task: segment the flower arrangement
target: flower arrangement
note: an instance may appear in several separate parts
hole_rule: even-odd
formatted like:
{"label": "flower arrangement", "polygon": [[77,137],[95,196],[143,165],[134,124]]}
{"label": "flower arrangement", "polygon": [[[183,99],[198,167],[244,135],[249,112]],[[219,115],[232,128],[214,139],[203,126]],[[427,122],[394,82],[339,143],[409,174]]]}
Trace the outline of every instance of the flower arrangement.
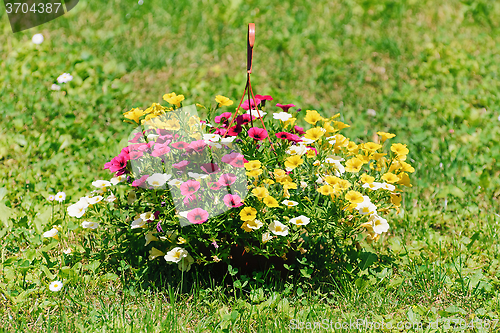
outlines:
{"label": "flower arrangement", "polygon": [[[195,106],[183,106],[184,96],[171,93],[162,97],[170,106],[155,103],[145,110],[134,108],[124,114],[125,120],[136,126],[129,139],[129,145],[103,167],[115,175],[109,180],[98,180],[91,183],[97,189],[67,208],[69,215],[83,220],[80,225],[91,232],[114,233],[141,240],[143,254],[149,254],[149,260],[162,260],[177,265],[180,271],[188,271],[194,263],[207,264],[223,261],[230,264],[234,247],[238,247],[247,253],[286,260],[288,256],[307,258],[314,268],[332,267],[360,249],[360,242],[364,237],[368,242],[377,241],[390,227],[386,217],[391,210],[399,211],[403,186],[411,186],[408,174],[415,170],[406,160],[408,150],[404,144],[388,142],[396,135],[377,131],[379,141],[356,143],[339,132],[350,126],[338,120],[340,114],[325,117],[315,110],[306,110],[304,114],[292,104],[268,106],[273,97],[258,95],[239,104],[246,112],[242,114],[220,111],[234,103],[227,97],[217,95],[215,105],[207,107],[197,103],[208,114],[205,120],[199,119]],[[306,129],[299,126],[301,121],[308,124]]]}

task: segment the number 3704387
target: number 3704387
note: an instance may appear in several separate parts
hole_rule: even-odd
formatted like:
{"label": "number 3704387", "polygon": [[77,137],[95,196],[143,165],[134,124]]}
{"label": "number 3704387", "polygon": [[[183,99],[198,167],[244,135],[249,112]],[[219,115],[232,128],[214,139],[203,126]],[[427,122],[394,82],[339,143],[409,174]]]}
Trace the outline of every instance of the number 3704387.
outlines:
{"label": "number 3704387", "polygon": [[29,4],[25,3],[6,3],[6,9],[8,14],[14,13],[18,14],[23,13],[25,14],[30,13],[36,13],[40,14],[47,13],[58,13],[61,7],[61,3],[35,3],[30,6]]}

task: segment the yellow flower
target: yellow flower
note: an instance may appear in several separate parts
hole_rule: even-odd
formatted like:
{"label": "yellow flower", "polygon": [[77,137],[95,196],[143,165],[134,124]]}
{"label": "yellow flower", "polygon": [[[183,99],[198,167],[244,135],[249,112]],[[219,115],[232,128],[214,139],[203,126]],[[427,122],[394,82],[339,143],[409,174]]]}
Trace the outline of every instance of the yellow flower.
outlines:
{"label": "yellow flower", "polygon": [[297,155],[292,155],[286,159],[285,163],[284,163],[287,168],[294,169],[303,163],[303,159],[301,159],[301,157]]}
{"label": "yellow flower", "polygon": [[334,186],[339,183],[339,182],[341,179],[335,176],[327,175],[324,179],[328,184]]}
{"label": "yellow flower", "polygon": [[274,172],[275,179],[281,178],[286,176],[286,174],[285,170],[281,169],[275,169]]}
{"label": "yellow flower", "polygon": [[292,117],[292,118],[289,119],[284,122],[284,127],[291,126],[293,126],[297,118]]}
{"label": "yellow flower", "polygon": [[401,206],[401,202],[402,198],[400,194],[391,194],[391,202],[394,206],[399,207]]}
{"label": "yellow flower", "polygon": [[360,192],[355,191],[351,190],[346,193],[345,198],[347,200],[354,204],[360,203],[364,201],[363,196]]}
{"label": "yellow flower", "polygon": [[334,193],[334,188],[332,186],[328,185],[323,185],[316,190],[323,195],[329,195],[333,193]]}
{"label": "yellow flower", "polygon": [[138,108],[133,108],[133,109],[129,111],[124,113],[124,117],[131,120],[136,121],[134,122],[139,123],[139,118],[145,114],[144,111]]}
{"label": "yellow flower", "polygon": [[190,126],[197,125],[201,124],[200,123],[200,118],[196,116],[191,116],[188,122],[188,123]]}
{"label": "yellow flower", "polygon": [[399,175],[400,179],[397,183],[408,187],[412,187],[411,182],[410,184],[410,179],[408,175],[408,174],[403,172]]}
{"label": "yellow flower", "polygon": [[339,129],[337,130],[342,130],[342,129],[350,127],[350,125],[348,125],[342,122],[338,121],[333,121],[333,125]]}
{"label": "yellow flower", "polygon": [[274,184],[275,182],[271,179],[266,179],[262,181],[264,182],[263,183],[270,185]]}
{"label": "yellow flower", "polygon": [[239,213],[241,220],[245,221],[249,221],[254,219],[256,218],[257,210],[251,207],[244,207]]}
{"label": "yellow flower", "polygon": [[261,162],[258,160],[252,160],[247,163],[244,163],[245,169],[249,171],[261,168]]}
{"label": "yellow flower", "polygon": [[177,105],[175,106],[180,107],[180,102],[181,102],[185,99],[184,95],[177,95],[174,93],[169,93],[171,94],[167,94],[163,95],[163,99],[169,103],[172,104]]}
{"label": "yellow flower", "polygon": [[215,98],[215,101],[219,104],[219,108],[221,106],[229,106],[233,104],[233,101],[226,97],[219,95],[218,94]]}
{"label": "yellow flower", "polygon": [[388,139],[392,138],[396,136],[395,134],[394,134],[380,131],[376,133],[381,137],[381,142],[383,143]]}
{"label": "yellow flower", "polygon": [[198,103],[194,104],[198,107],[200,107],[206,109],[206,107],[205,106]]}
{"label": "yellow flower", "polygon": [[249,228],[248,223],[248,221],[245,221],[241,226],[242,229],[247,232],[251,232],[252,230],[253,229]]}
{"label": "yellow flower", "polygon": [[406,172],[413,173],[415,170],[410,164],[403,161],[400,162],[401,166],[401,170],[402,172]]}
{"label": "yellow flower", "polygon": [[347,147],[348,150],[350,155],[356,155],[359,149],[359,146],[352,141],[350,141]]}
{"label": "yellow flower", "polygon": [[406,155],[410,152],[409,151],[406,147],[406,144],[394,143],[396,144],[392,144],[391,149],[394,153],[399,156],[400,155]]}
{"label": "yellow flower", "polygon": [[264,187],[257,187],[253,189],[252,192],[256,197],[260,199],[264,199],[265,197],[269,196],[269,194],[268,190]]}
{"label": "yellow flower", "polygon": [[286,175],[282,177],[276,179],[278,183],[282,184],[283,185],[289,182],[292,182],[293,181],[291,177],[288,175]]}
{"label": "yellow flower", "polygon": [[187,242],[186,239],[185,239],[182,237],[178,237],[177,245],[178,244],[185,244]]}
{"label": "yellow flower", "polygon": [[316,155],[315,151],[313,149],[309,149],[306,154],[306,157],[311,158],[315,157]]}
{"label": "yellow flower", "polygon": [[316,141],[317,140],[323,136],[326,130],[320,127],[314,127],[316,128],[312,128],[306,131],[306,133],[304,136],[305,138]]}
{"label": "yellow flower", "polygon": [[359,172],[363,164],[363,161],[356,157],[346,161],[345,171],[354,173]]}
{"label": "yellow flower", "polygon": [[257,178],[261,173],[262,175],[262,170],[260,169],[255,169],[253,170],[252,170],[248,172],[246,172],[246,175],[250,177]]}
{"label": "yellow flower", "polygon": [[271,207],[279,207],[279,203],[278,202],[275,198],[271,196],[267,196],[263,201],[266,206]]}
{"label": "yellow flower", "polygon": [[355,157],[362,161],[363,164],[369,163],[370,159],[370,157],[365,155],[358,155]]}
{"label": "yellow flower", "polygon": [[361,175],[361,179],[360,177],[361,182],[366,183],[373,183],[375,179],[375,178],[366,174]]}
{"label": "yellow flower", "polygon": [[368,142],[363,145],[363,150],[370,152],[374,152],[379,149],[382,148],[382,145],[372,142]]}
{"label": "yellow flower", "polygon": [[338,129],[335,129],[335,128],[331,126],[330,122],[325,122],[323,126],[323,128],[327,131],[324,133],[334,133],[338,131]]}
{"label": "yellow flower", "polygon": [[340,179],[337,185],[336,186],[340,191],[347,190],[351,185],[352,184],[348,181],[344,179]]}
{"label": "yellow flower", "polygon": [[165,122],[164,121],[165,125],[164,129],[169,130],[176,131],[180,129],[180,124],[178,120],[176,119],[170,119]]}
{"label": "yellow flower", "polygon": [[319,121],[323,120],[323,119],[319,113],[315,110],[306,110],[306,115],[304,119],[306,122],[312,125],[314,125]]}
{"label": "yellow flower", "polygon": [[392,183],[397,182],[401,179],[398,176],[390,172],[386,172],[381,178],[381,179],[387,181],[385,182]]}
{"label": "yellow flower", "polygon": [[283,188],[286,190],[291,189],[297,189],[297,184],[293,182],[287,182],[283,184]]}

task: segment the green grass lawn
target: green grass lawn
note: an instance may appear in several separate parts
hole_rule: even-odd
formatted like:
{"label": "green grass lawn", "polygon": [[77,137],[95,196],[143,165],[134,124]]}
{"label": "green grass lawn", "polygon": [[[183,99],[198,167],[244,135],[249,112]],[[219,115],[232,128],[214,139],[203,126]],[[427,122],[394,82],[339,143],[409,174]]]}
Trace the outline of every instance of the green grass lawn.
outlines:
{"label": "green grass lawn", "polygon": [[[81,1],[75,9],[59,19],[28,31],[12,34],[6,13],[0,10],[0,164],[0,331],[103,331],[146,332],[167,331],[286,331],[308,322],[347,322],[358,319],[396,324],[403,322],[424,322],[424,331],[431,331],[427,323],[441,320],[439,330],[445,330],[445,323],[468,324],[467,330],[480,332],[491,331],[499,318],[500,257],[499,228],[500,214],[500,2],[485,0],[393,0],[291,1],[283,3],[261,0],[252,3],[236,0],[192,2],[146,0],[142,3]],[[188,103],[210,103],[219,93],[238,101],[244,88],[246,71],[246,23],[256,23],[252,85],[256,94],[272,95],[278,103],[290,103],[328,115],[341,112],[341,120],[352,126],[344,131],[349,137],[370,141],[378,130],[396,133],[398,142],[409,144],[409,160],[416,170],[412,177],[413,186],[404,196],[401,212],[390,217],[391,229],[376,243],[363,245],[393,261],[389,268],[352,281],[333,281],[318,287],[314,282],[269,280],[258,276],[241,278],[235,282],[229,273],[224,283],[211,283],[210,278],[188,271],[193,284],[181,287],[177,281],[163,283],[164,289],[142,289],[133,280],[140,273],[125,265],[117,272],[103,272],[95,262],[84,262],[59,293],[49,292],[47,285],[70,260],[60,251],[78,242],[76,238],[64,244],[44,241],[39,235],[57,223],[75,227],[79,222],[65,215],[65,207],[87,193],[93,180],[111,178],[103,166],[126,142],[129,126],[123,122],[123,112],[160,101],[163,94],[174,91],[185,95]],[[50,90],[59,75],[66,72],[75,78],[61,91]],[[50,204],[45,198],[62,190],[68,195],[64,206]],[[46,40],[38,46],[31,42],[32,34],[41,32]],[[490,320],[490,329],[476,328]],[[117,277],[126,270],[130,279]]]}

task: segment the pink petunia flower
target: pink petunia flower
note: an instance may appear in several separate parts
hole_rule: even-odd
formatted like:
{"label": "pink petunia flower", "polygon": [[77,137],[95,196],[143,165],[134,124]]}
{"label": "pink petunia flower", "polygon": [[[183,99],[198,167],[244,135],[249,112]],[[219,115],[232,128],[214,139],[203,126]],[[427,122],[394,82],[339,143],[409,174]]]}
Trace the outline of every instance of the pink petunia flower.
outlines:
{"label": "pink petunia flower", "polygon": [[133,138],[128,141],[130,143],[140,143],[144,142],[143,132],[139,132],[135,134]]}
{"label": "pink petunia flower", "polygon": [[230,186],[235,183],[237,178],[234,174],[230,173],[225,173],[227,174],[222,174],[219,178],[218,182],[220,186]]}
{"label": "pink petunia flower", "polygon": [[210,185],[210,189],[213,190],[218,190],[222,188],[220,184],[217,182],[211,182]]}
{"label": "pink petunia flower", "polygon": [[263,140],[268,137],[268,134],[266,130],[262,128],[257,127],[253,127],[248,130],[248,135],[254,139],[259,141]]}
{"label": "pink petunia flower", "polygon": [[231,118],[232,114],[231,112],[225,112],[220,115],[215,117],[215,122],[219,124],[223,124],[227,123],[230,118]]}
{"label": "pink petunia flower", "polygon": [[118,176],[127,173],[126,166],[127,168],[127,163],[130,158],[129,154],[123,152],[119,154],[119,155],[115,157],[109,162],[105,163],[104,168],[105,169],[109,169],[110,172],[115,172],[117,177]]}
{"label": "pink petunia flower", "polygon": [[227,154],[222,157],[222,162],[229,164],[235,167],[241,168],[244,167],[244,163],[248,162],[244,157],[242,154],[234,152],[234,153]]}
{"label": "pink petunia flower", "polygon": [[223,201],[226,205],[227,207],[232,208],[239,207],[243,205],[243,204],[240,197],[238,195],[226,194],[223,199]]}
{"label": "pink petunia flower", "polygon": [[237,124],[238,125],[232,126],[232,127],[228,129],[228,131],[227,135],[230,136],[236,136],[240,134],[242,130],[242,128],[241,126]]}
{"label": "pink petunia flower", "polygon": [[281,105],[283,104],[277,103],[276,106],[282,108],[282,109],[284,112],[288,112],[288,111],[291,107],[295,107],[295,105],[291,104]]}
{"label": "pink petunia flower", "polygon": [[172,146],[170,147],[181,150],[186,148],[189,144],[185,142],[181,141],[177,141],[179,142],[176,142],[170,145]]}
{"label": "pink petunia flower", "polygon": [[208,212],[200,208],[196,208],[192,210],[187,214],[187,218],[189,221],[190,222],[194,224],[200,224],[204,222],[208,219]]}
{"label": "pink petunia flower", "polygon": [[255,120],[256,118],[255,116],[248,114],[241,114],[243,115],[239,115],[236,119],[236,121],[238,125],[243,126],[251,122],[251,120]]}
{"label": "pink petunia flower", "polygon": [[203,171],[210,174],[215,173],[221,172],[219,166],[215,163],[205,163],[200,166],[200,167]]}
{"label": "pink petunia flower", "polygon": [[[250,102],[250,106],[249,106],[249,102],[250,101],[246,100],[242,103],[241,107],[246,110],[250,110],[249,109],[251,105],[252,109],[254,109],[256,105],[255,104],[253,98]],[[257,101],[257,105],[259,105],[261,101],[261,100],[256,97],[255,98],[256,103]]]}
{"label": "pink petunia flower", "polygon": [[186,148],[187,153],[188,152],[192,152],[195,151],[199,153],[203,151],[207,145],[205,141],[203,140],[192,141]]}
{"label": "pink petunia flower", "polygon": [[144,175],[139,179],[137,179],[133,181],[131,185],[135,187],[141,187],[146,181],[149,176],[150,175]]}
{"label": "pink petunia flower", "polygon": [[197,181],[193,180],[189,180],[180,185],[181,194],[185,196],[191,195],[197,192],[200,188],[200,183]]}
{"label": "pink petunia flower", "polygon": [[157,144],[151,154],[151,156],[158,157],[168,153],[172,150],[171,149],[168,145],[169,144]]}
{"label": "pink petunia flower", "polygon": [[306,134],[305,133],[304,129],[303,128],[298,126],[294,126],[294,130],[297,134],[302,135]]}
{"label": "pink petunia flower", "polygon": [[143,156],[143,152],[141,151],[131,151],[129,155],[131,160],[136,160]]}
{"label": "pink petunia flower", "polygon": [[269,95],[255,95],[255,98],[260,100],[262,101],[267,100],[265,101],[270,101],[274,99]]}

